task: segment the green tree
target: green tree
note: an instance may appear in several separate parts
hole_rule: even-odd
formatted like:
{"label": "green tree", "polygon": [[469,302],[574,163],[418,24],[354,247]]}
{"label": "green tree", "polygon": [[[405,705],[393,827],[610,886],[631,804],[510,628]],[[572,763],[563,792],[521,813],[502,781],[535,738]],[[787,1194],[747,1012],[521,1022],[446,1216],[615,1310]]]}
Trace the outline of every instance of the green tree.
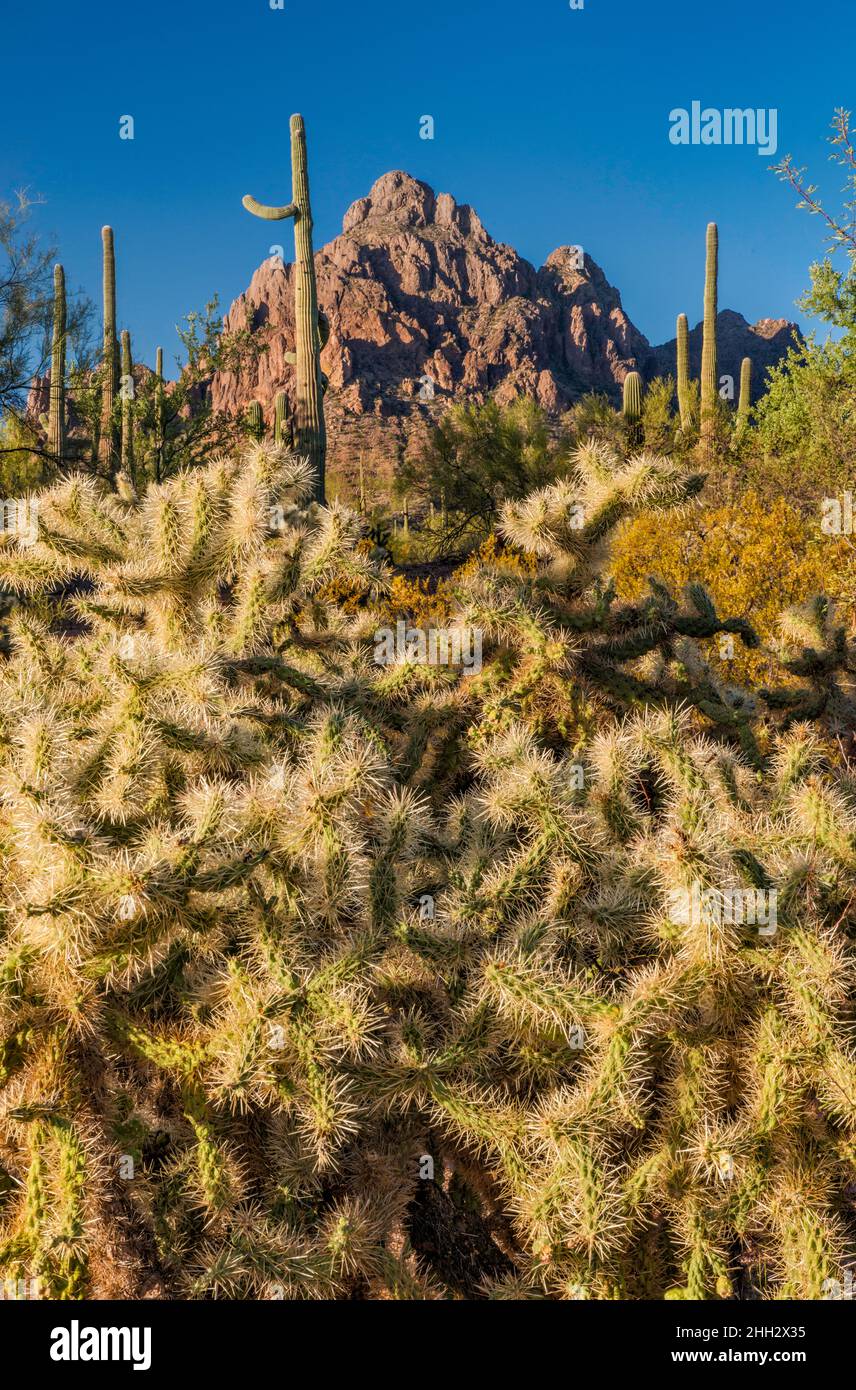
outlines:
{"label": "green tree", "polygon": [[446,550],[480,541],[490,532],[505,500],[519,498],[554,479],[564,469],[562,441],[554,438],[543,410],[532,399],[522,398],[504,407],[492,401],[482,405],[459,404],[451,407],[433,430],[427,443],[415,457],[403,461],[397,483],[397,493],[444,505],[449,521],[440,542]]}

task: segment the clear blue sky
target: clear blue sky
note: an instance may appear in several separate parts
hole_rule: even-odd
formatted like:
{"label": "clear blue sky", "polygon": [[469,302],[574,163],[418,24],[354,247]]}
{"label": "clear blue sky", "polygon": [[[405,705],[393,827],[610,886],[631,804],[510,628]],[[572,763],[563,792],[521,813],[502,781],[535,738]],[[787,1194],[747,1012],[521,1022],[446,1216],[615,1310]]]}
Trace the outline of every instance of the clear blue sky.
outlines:
{"label": "clear blue sky", "polygon": [[[675,147],[668,139],[670,109],[689,105],[777,108],[779,157],[790,151],[834,197],[841,181],[824,141],[834,106],[854,106],[854,0],[739,0],[723,5],[692,0],[584,0],[583,11],[570,10],[569,0],[285,0],[281,12],[264,0],[148,0],[143,4],[19,0],[4,12],[0,140],[0,197],[25,184],[47,199],[36,225],[57,237],[68,280],[100,301],[100,227],[109,222],[116,230],[120,321],[133,332],[136,357],[151,361],[156,343],[164,344],[169,365],[177,348],[174,323],[216,292],[227,308],[279,235],[241,209],[243,192],[271,202],[289,201],[288,116],[299,109],[307,121],[317,245],[339,233],[343,212],[382,172],[399,167],[476,208],[490,233],[539,265],[557,244],[582,243],[621,291],[629,315],[654,343],[672,336],[677,311],[700,318],[705,224],[713,218],[720,226],[720,304],[755,318],[790,315],[821,245],[821,223],[795,210],[793,197],[767,169],[771,161],[748,147]],[[119,118],[130,113],[136,122],[134,142],[119,140]],[[419,117],[435,118],[435,140],[419,139]]]}

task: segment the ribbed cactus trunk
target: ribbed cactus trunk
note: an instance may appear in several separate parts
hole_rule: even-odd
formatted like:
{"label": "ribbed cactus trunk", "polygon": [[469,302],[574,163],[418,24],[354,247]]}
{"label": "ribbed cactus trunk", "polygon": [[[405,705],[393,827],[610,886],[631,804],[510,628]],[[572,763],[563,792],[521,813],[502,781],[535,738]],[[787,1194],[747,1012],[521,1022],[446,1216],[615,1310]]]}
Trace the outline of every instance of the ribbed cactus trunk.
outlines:
{"label": "ribbed cactus trunk", "polygon": [[247,428],[250,435],[255,440],[260,442],[264,436],[264,418],[261,404],[257,401],[252,401],[249,405],[247,413]]}
{"label": "ribbed cactus trunk", "polygon": [[291,427],[288,397],[286,391],[280,391],[275,395],[274,441],[277,446],[290,447],[292,443],[291,432]]}
{"label": "ribbed cactus trunk", "polygon": [[114,409],[117,384],[116,295],[115,260],[113,231],[108,225],[102,228],[103,264],[103,336],[102,359],[103,370],[100,445],[100,460],[111,477],[115,474],[117,464],[114,429]]}
{"label": "ribbed cactus trunk", "polygon": [[61,462],[65,453],[66,436],[65,429],[65,373],[66,351],[66,300],[64,270],[58,263],[54,268],[54,297],[48,441],[49,451],[57,461]]}
{"label": "ribbed cactus trunk", "polygon": [[268,220],[294,218],[295,256],[295,354],[296,376],[294,446],[300,454],[307,456],[315,476],[315,498],[323,504],[325,493],[326,433],[323,410],[323,384],[320,363],[322,328],[319,316],[312,236],[313,225],[310,200],[305,129],[302,116],[296,114],[291,117],[292,203],[282,207],[266,207],[247,194],[243,201],[249,212]]}
{"label": "ribbed cactus trunk", "polygon": [[750,357],[743,357],[741,364],[740,385],[736,426],[738,433],[743,431],[748,424],[751,401],[751,387],[752,363]]}
{"label": "ribbed cactus trunk", "polygon": [[642,410],[642,380],[639,372],[631,371],[626,377],[623,384],[623,415],[628,424],[634,425],[638,423],[641,418]]}
{"label": "ribbed cactus trunk", "polygon": [[700,390],[701,438],[708,447],[712,446],[715,438],[717,414],[717,353],[716,330],[718,286],[718,231],[716,223],[709,223],[707,229],[703,337]]}
{"label": "ribbed cactus trunk", "polygon": [[325,493],[326,434],[323,407],[320,359],[320,330],[312,235],[313,224],[310,204],[305,129],[302,115],[292,115],[291,123],[293,199],[297,209],[294,216],[295,254],[296,392],[296,442],[298,451],[308,456],[316,478],[315,497],[323,504]]}
{"label": "ribbed cactus trunk", "polygon": [[163,369],[163,348],[157,347],[156,354],[155,417],[155,481],[159,483],[163,479],[165,468],[165,399]]}
{"label": "ribbed cactus trunk", "polygon": [[121,401],[121,447],[120,464],[122,473],[129,482],[134,483],[133,388],[133,364],[132,360],[130,334],[128,330],[123,330],[121,337],[121,372],[122,378]]}
{"label": "ribbed cactus trunk", "polygon": [[689,335],[687,315],[681,312],[677,319],[676,341],[677,361],[677,390],[681,429],[686,432],[691,428],[692,418],[689,366]]}

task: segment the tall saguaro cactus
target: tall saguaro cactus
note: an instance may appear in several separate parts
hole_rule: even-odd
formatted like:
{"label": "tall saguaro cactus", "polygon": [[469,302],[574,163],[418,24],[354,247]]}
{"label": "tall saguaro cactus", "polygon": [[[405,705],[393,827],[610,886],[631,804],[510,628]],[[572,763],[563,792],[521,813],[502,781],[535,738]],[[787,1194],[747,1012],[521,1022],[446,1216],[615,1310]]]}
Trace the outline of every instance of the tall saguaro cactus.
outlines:
{"label": "tall saguaro cactus", "polygon": [[682,313],[677,316],[676,342],[677,362],[677,389],[681,428],[685,433],[691,427],[692,419],[689,367],[689,335],[687,315]]}
{"label": "tall saguaro cactus", "polygon": [[259,204],[250,194],[244,197],[243,204],[252,214],[267,220],[293,218],[295,245],[295,316],[296,334],[295,355],[296,375],[295,446],[298,452],[308,457],[315,474],[315,497],[320,503],[324,502],[326,436],[323,407],[324,386],[320,364],[322,329],[319,317],[312,236],[313,225],[310,201],[305,129],[302,116],[296,114],[291,116],[292,202],[279,208]]}
{"label": "tall saguaro cactus", "polygon": [[736,428],[738,433],[742,432],[748,424],[751,401],[751,386],[752,364],[751,358],[743,357],[741,364],[740,384]]}
{"label": "tall saguaro cactus", "polygon": [[716,336],[718,257],[718,231],[716,223],[709,223],[707,229],[703,337],[701,371],[701,436],[708,448],[712,445],[716,429],[717,407],[717,347]]}
{"label": "tall saguaro cactus", "polygon": [[156,351],[155,416],[155,482],[160,483],[163,479],[165,464],[165,401],[163,371],[163,349],[159,346]]}
{"label": "tall saguaro cactus", "polygon": [[58,263],[54,268],[54,294],[48,444],[49,451],[57,460],[61,460],[65,452],[65,370],[66,348],[66,301],[64,268]]}
{"label": "tall saguaro cactus", "polygon": [[134,398],[133,375],[130,335],[129,330],[123,330],[121,337],[121,365],[122,377],[121,400],[121,471],[128,481],[133,482],[134,476],[133,402]]}
{"label": "tall saguaro cactus", "polygon": [[100,459],[112,476],[116,469],[116,457],[113,421],[117,379],[116,298],[115,258],[113,229],[106,225],[102,230],[103,262],[103,368],[100,448]]}

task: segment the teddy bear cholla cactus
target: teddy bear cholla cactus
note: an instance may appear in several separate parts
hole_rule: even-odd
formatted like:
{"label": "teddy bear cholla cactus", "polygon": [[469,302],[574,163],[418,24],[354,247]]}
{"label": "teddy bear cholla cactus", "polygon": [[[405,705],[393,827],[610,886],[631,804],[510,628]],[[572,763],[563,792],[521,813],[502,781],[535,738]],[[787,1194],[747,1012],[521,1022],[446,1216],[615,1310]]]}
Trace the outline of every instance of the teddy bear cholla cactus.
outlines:
{"label": "teddy bear cholla cactus", "polygon": [[[13,624],[13,656],[0,673],[0,831],[3,853],[0,1001],[1,1275],[38,1278],[57,1296],[437,1297],[722,1295],[731,1290],[816,1297],[845,1250],[856,1119],[849,1029],[853,923],[849,890],[856,837],[850,785],[832,777],[810,736],[790,735],[763,783],[727,748],[700,740],[688,713],[613,724],[589,748],[582,787],[570,753],[544,751],[519,716],[535,667],[597,684],[582,658],[610,642],[609,681],[630,661],[718,629],[716,615],[674,605],[613,616],[590,586],[604,534],[634,504],[680,501],[686,484],[659,461],[582,460],[578,480],[521,508],[544,562],[530,583],[496,568],[461,586],[461,621],[483,617],[492,654],[482,680],[405,664],[380,670],[369,661],[377,613],[345,617],[322,596],[340,578],[382,595],[388,575],[358,548],[358,519],[340,508],[302,510],[308,479],[301,461],[265,446],[121,501],[76,478],[42,498],[39,544],[0,553],[4,580],[28,598]],[[495,1252],[479,1273],[410,1249],[426,1155],[481,1208],[481,1242]],[[680,920],[669,894],[694,882],[775,885],[781,893],[777,936]],[[584,528],[565,522],[582,499]]]}

